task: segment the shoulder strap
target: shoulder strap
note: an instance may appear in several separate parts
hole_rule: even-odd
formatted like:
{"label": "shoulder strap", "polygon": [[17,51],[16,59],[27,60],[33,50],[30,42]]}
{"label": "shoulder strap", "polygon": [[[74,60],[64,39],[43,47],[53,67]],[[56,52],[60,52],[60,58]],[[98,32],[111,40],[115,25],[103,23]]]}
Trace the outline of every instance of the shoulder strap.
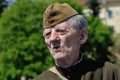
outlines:
{"label": "shoulder strap", "polygon": [[57,75],[59,75],[57,76],[63,80],[69,80],[63,76],[62,77],[62,73],[61,75],[58,70],[57,70],[55,66],[49,69],[49,70]]}

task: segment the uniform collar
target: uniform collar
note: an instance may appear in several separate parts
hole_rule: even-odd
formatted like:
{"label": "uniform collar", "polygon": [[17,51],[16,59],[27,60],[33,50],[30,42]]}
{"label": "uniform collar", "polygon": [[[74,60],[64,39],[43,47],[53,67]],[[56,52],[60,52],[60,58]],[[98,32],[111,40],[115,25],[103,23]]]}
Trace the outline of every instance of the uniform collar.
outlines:
{"label": "uniform collar", "polygon": [[73,66],[74,66],[81,62],[83,58],[83,54],[84,53],[80,52],[81,56],[80,54],[79,60],[72,65]]}
{"label": "uniform collar", "polygon": [[79,61],[78,61],[72,66],[68,68],[64,68],[57,66],[56,67],[56,68],[61,74],[67,78],[69,79],[67,80],[80,80],[82,76],[83,75],[87,73],[88,72],[94,71],[98,68],[100,68],[104,65],[104,61],[94,61],[89,59],[85,59],[83,56],[83,59],[79,59]]}

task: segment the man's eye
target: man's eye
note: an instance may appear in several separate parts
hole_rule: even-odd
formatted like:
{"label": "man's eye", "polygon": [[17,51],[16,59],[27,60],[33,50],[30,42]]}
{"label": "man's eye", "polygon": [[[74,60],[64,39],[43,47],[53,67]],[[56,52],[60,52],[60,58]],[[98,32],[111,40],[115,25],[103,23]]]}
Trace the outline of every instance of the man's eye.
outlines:
{"label": "man's eye", "polygon": [[51,32],[49,32],[45,34],[45,37],[49,38],[48,37],[50,36]]}

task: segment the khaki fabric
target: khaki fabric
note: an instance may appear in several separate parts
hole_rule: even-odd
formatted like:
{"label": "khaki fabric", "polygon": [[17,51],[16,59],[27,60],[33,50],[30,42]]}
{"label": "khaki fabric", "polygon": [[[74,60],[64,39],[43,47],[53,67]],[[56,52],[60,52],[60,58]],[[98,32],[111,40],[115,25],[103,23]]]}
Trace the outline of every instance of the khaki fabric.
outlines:
{"label": "khaki fabric", "polygon": [[62,77],[62,73],[61,75],[60,72],[55,68],[57,67],[53,67],[49,69],[49,70],[57,75],[58,75],[59,78],[63,80],[69,80],[63,76]]}
{"label": "khaki fabric", "polygon": [[35,78],[31,80],[63,80],[61,79],[57,76],[57,75],[50,71],[46,71],[44,72]]}
{"label": "khaki fabric", "polygon": [[120,80],[120,68],[117,66],[108,62],[106,62],[102,68],[99,68],[94,71],[90,71],[86,73],[86,74],[82,76],[81,80]]}
{"label": "khaki fabric", "polygon": [[49,5],[46,9],[44,13],[43,20],[43,28],[48,28],[53,26],[71,17],[77,14],[78,14],[78,12],[72,8],[69,4],[65,3],[61,4],[59,3],[55,3],[50,5]]}
{"label": "khaki fabric", "polygon": [[[63,78],[64,77],[59,70],[58,70],[54,68],[53,70],[54,70],[54,69],[58,71],[57,73],[57,75],[55,70],[55,72],[53,71],[51,71],[51,69],[44,72],[40,75],[34,79],[32,80],[120,80],[120,68],[117,66],[111,63],[107,62],[106,62],[101,66],[96,67],[98,68],[93,67],[97,65],[92,65],[90,66],[94,69],[87,69],[87,66],[84,65],[83,68],[84,66],[84,70],[82,68],[81,72],[83,70],[84,71],[83,74],[81,74],[83,75],[79,74],[74,77],[80,77],[77,79],[78,78],[74,79],[65,79],[67,78],[63,79]],[[58,72],[62,75],[60,76],[58,75]],[[99,62],[98,64],[100,64]],[[62,78],[61,76],[62,76],[63,76]]]}

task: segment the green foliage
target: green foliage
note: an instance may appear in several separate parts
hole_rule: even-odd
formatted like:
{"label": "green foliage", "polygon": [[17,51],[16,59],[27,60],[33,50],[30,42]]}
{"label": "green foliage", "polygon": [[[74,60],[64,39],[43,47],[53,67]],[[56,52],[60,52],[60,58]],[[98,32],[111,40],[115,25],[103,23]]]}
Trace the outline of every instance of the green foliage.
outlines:
{"label": "green foliage", "polygon": [[85,50],[85,56],[88,58],[94,59],[94,60],[98,59],[103,60],[108,60],[108,56],[109,56],[111,55],[109,51],[108,52],[108,47],[112,46],[113,44],[113,42],[111,38],[113,32],[113,28],[105,25],[102,23],[98,17],[93,17],[91,16],[87,18],[89,23],[88,28],[88,40],[86,44],[84,45],[82,49],[83,49],[84,52]]}
{"label": "green foliage", "polygon": [[42,35],[42,22],[43,12],[46,7],[48,4],[48,2],[46,2],[43,0],[35,0],[37,1],[29,0],[19,0],[17,1],[6,9],[2,16],[0,20],[0,45],[1,43],[0,50],[0,80],[18,80],[23,75],[29,77],[33,77],[39,74],[44,70],[53,65],[53,63],[52,59],[49,54],[49,52],[46,46],[45,47],[44,39]]}

